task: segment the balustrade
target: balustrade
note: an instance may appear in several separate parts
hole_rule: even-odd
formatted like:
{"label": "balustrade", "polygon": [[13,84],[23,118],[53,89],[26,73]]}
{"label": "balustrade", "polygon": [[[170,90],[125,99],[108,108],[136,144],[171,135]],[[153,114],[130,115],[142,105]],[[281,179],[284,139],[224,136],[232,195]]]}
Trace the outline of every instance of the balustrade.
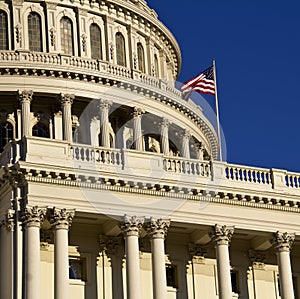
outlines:
{"label": "balustrade", "polygon": [[286,185],[287,187],[296,188],[300,188],[300,174],[294,173],[289,173],[291,172],[287,173],[285,177]]}
{"label": "balustrade", "polygon": [[227,165],[225,169],[225,175],[227,179],[235,181],[246,182],[261,184],[267,184],[267,185],[271,184],[271,174],[269,169],[256,168],[240,166],[236,165]]}

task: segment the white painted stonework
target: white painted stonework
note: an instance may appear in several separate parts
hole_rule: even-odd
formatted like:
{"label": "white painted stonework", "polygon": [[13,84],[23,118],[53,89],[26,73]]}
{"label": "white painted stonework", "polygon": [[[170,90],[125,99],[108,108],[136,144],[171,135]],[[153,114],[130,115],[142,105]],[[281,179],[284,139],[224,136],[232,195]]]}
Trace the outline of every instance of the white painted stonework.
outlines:
{"label": "white painted stonework", "polygon": [[181,65],[180,49],[172,34],[158,19],[156,14],[144,0],[64,1],[0,1],[0,216],[1,220],[0,241],[0,299],[192,299],[213,298],[286,299],[300,298],[300,221],[300,174],[277,169],[266,169],[215,161],[218,155],[218,142],[214,128],[195,103],[183,99],[181,92],[174,87]]}

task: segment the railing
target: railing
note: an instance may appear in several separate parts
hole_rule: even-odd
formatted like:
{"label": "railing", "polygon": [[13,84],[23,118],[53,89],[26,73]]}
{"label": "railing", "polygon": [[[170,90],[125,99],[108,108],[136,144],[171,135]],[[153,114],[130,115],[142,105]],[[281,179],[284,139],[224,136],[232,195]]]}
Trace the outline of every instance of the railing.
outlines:
{"label": "railing", "polygon": [[227,179],[235,181],[254,183],[261,184],[266,184],[268,185],[272,183],[271,178],[271,173],[269,169],[258,168],[236,165],[232,165],[228,164],[225,168],[225,175]]}
{"label": "railing", "polygon": [[300,188],[300,174],[298,173],[296,173],[288,172],[285,177],[286,186],[292,188]]}
{"label": "railing", "polygon": [[164,157],[163,163],[164,167],[164,170],[167,171],[180,174],[186,174],[195,175],[203,177],[211,177],[211,167],[210,162],[206,161],[201,162],[197,160],[187,159],[175,157]]}
{"label": "railing", "polygon": [[80,163],[83,162],[90,162],[103,164],[110,165],[116,165],[116,166],[124,164],[123,157],[120,149],[111,149],[101,148],[84,145],[80,145],[76,144],[78,145],[73,145],[71,146],[72,152],[72,159]]}

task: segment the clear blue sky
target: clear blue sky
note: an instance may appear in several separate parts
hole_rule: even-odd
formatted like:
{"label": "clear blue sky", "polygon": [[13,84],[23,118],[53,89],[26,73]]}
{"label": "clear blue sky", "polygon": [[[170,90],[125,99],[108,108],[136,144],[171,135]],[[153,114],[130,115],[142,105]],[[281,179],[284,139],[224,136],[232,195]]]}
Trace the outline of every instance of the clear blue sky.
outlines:
{"label": "clear blue sky", "polygon": [[[173,33],[181,47],[183,62],[179,81],[183,82],[211,65],[212,58],[216,58],[220,116],[221,124],[225,135],[227,148],[227,162],[271,168],[280,168],[300,172],[300,96],[299,92],[300,80],[299,68],[300,64],[300,2],[296,0],[289,1],[253,0],[232,0],[228,1],[220,0],[209,1],[195,0],[147,0],[148,5],[156,10],[160,19]],[[207,96],[203,96],[214,106],[214,98]]]}

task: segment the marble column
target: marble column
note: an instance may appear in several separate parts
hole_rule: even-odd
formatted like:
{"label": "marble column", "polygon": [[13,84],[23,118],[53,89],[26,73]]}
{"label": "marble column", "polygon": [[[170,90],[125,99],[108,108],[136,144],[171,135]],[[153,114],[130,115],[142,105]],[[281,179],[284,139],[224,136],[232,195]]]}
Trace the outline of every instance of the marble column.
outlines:
{"label": "marble column", "polygon": [[52,216],[52,226],[54,230],[54,299],[69,299],[69,268],[68,245],[68,235],[69,227],[71,226],[72,220],[75,214],[75,210],[59,209],[53,207]]}
{"label": "marble column", "polygon": [[232,287],[231,280],[229,250],[229,246],[232,236],[234,232],[234,226],[222,226],[215,224],[214,231],[212,235],[212,239],[214,240],[215,244],[217,263],[218,284],[219,294],[219,299],[232,299]]}
{"label": "marble column", "polygon": [[139,151],[143,151],[144,149],[143,137],[142,132],[142,116],[144,113],[145,112],[141,109],[136,107],[134,107],[133,118],[133,139],[134,149],[138,150]]}
{"label": "marble column", "polygon": [[25,90],[21,91],[19,89],[18,93],[18,97],[21,107],[21,137],[26,136],[31,136],[30,117],[30,106],[33,96],[33,91],[29,90]]}
{"label": "marble column", "polygon": [[22,217],[23,222],[23,226],[25,237],[24,243],[25,247],[24,259],[25,263],[25,276],[24,289],[25,299],[38,299],[41,297],[40,288],[40,226],[43,221],[47,211],[47,208],[40,208],[36,206],[32,207],[27,206],[24,211]]}
{"label": "marble column", "polygon": [[161,123],[161,148],[162,152],[165,156],[169,156],[169,127],[170,123],[168,119],[164,118]]}
{"label": "marble column", "polygon": [[13,234],[15,223],[15,218],[14,220],[15,215],[14,210],[8,210],[1,222],[1,229],[0,258],[0,262],[1,268],[6,270],[0,272],[0,299],[13,299]]}
{"label": "marble column", "polygon": [[201,143],[197,143],[199,144],[196,144],[197,155],[197,159],[200,161],[203,161],[204,159],[204,148]]}
{"label": "marble column", "polygon": [[164,242],[168,229],[170,225],[170,220],[158,219],[151,218],[149,222],[146,227],[148,233],[150,237],[151,242],[152,262],[153,289],[153,299],[163,299],[167,298],[167,287],[166,276],[165,253],[165,247]]}
{"label": "marble column", "polygon": [[100,136],[101,136],[100,142],[100,146],[107,147],[105,148],[110,148],[110,143],[109,124],[109,111],[112,104],[111,101],[101,99],[99,103],[100,123],[100,128],[101,132]]}
{"label": "marble column", "polygon": [[184,131],[182,135],[182,145],[181,149],[182,155],[183,158],[190,159],[190,145],[189,147],[190,138],[191,136],[189,131],[185,130]]}
{"label": "marble column", "polygon": [[295,297],[294,293],[293,284],[291,265],[290,254],[291,248],[295,238],[295,234],[286,233],[282,233],[277,231],[274,235],[273,243],[276,249],[277,258],[278,264],[279,276],[281,292],[281,299],[294,299]]}
{"label": "marble column", "polygon": [[126,215],[124,217],[124,222],[120,223],[120,227],[124,235],[125,243],[126,267],[127,296],[127,299],[141,299],[142,297],[140,278],[140,268],[139,245],[139,235],[142,228],[144,222],[144,218],[135,216],[131,217]]}
{"label": "marble column", "polygon": [[60,97],[61,106],[62,110],[63,132],[63,140],[65,140],[71,142],[72,142],[72,118],[71,107],[75,98],[75,95],[71,94],[61,94]]}

